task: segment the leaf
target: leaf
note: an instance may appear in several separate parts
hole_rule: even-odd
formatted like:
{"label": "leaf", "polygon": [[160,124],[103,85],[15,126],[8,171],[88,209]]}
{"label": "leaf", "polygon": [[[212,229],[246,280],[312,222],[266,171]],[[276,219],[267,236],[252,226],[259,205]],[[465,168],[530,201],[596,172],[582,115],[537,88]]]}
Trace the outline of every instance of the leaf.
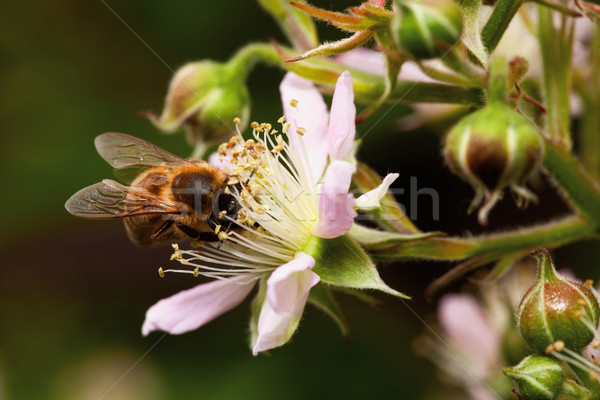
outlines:
{"label": "leaf", "polygon": [[333,239],[325,239],[313,236],[303,250],[314,258],[316,262],[313,271],[321,277],[321,281],[336,287],[359,289],[375,289],[399,297],[405,298],[409,297],[391,288],[384,283],[370,258],[360,246],[346,234]]}
{"label": "leaf", "polygon": [[310,302],[323,311],[337,324],[340,329],[342,334],[346,340],[349,340],[349,327],[346,320],[333,296],[332,295],[330,290],[325,284],[318,284],[311,289],[308,300]]}

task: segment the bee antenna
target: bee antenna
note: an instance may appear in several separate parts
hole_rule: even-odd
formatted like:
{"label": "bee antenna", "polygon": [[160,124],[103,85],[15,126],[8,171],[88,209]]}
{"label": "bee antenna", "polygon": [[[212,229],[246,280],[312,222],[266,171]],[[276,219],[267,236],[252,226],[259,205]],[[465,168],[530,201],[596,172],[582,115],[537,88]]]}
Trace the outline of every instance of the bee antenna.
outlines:
{"label": "bee antenna", "polygon": [[258,168],[254,168],[252,172],[244,184],[244,187],[248,185],[251,179],[255,173],[257,169]]}

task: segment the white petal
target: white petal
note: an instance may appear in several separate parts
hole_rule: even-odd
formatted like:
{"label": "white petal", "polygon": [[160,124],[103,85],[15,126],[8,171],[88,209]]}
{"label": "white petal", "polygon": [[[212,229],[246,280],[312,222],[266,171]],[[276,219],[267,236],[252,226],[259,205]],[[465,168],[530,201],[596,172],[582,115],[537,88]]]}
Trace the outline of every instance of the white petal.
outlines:
{"label": "white petal", "polygon": [[216,280],[205,284],[201,284],[191,289],[180,292],[170,297],[161,300],[148,309],[142,329],[144,337],[154,330],[160,330],[175,334],[179,334],[194,330],[233,308],[243,301],[255,285],[250,282],[256,277],[249,275],[241,275],[228,280]]}
{"label": "white petal", "polygon": [[[305,164],[302,168],[312,176],[312,183],[320,182],[327,161],[328,149],[327,129],[329,116],[325,102],[313,83],[292,73],[287,73],[280,85],[280,90],[285,119],[292,124],[287,134],[290,140],[290,148],[304,159]],[[301,137],[295,133],[298,127],[304,128],[307,132]],[[290,104],[291,100],[298,100],[298,106],[293,108]]]}
{"label": "white petal", "polygon": [[319,194],[318,205],[318,221],[311,227],[311,233],[315,236],[323,238],[334,238],[344,234],[351,228],[357,214],[354,209],[355,199],[349,193],[351,178],[356,168],[351,163],[340,160],[334,160],[329,166],[325,174],[324,181]]}
{"label": "white petal", "polygon": [[[271,305],[271,301],[264,301],[260,314],[257,328],[258,334],[256,341],[253,347],[253,354],[256,355],[260,352],[281,346],[289,340],[297,328],[303,312],[309,293],[310,288],[319,281],[314,279],[306,280],[309,286],[301,290],[302,295],[298,297],[289,312],[279,313],[275,311]],[[308,272],[313,273],[309,269]]]}
{"label": "white petal", "polygon": [[329,154],[332,160],[345,158],[352,153],[356,131],[355,121],[356,115],[356,109],[354,102],[353,81],[349,72],[345,70],[338,79],[333,97],[329,122]]}
{"label": "white petal", "polygon": [[383,180],[381,184],[376,188],[364,194],[357,198],[355,204],[358,209],[363,210],[371,210],[376,208],[381,207],[380,200],[384,197],[390,186],[400,175],[396,173],[392,173],[387,175]]}
{"label": "white petal", "polygon": [[287,313],[291,311],[297,302],[307,294],[313,286],[319,282],[320,278],[316,273],[312,272],[315,262],[313,257],[303,252],[298,252],[293,260],[280,266],[272,273],[267,282],[267,298],[272,308],[276,313],[281,314]]}

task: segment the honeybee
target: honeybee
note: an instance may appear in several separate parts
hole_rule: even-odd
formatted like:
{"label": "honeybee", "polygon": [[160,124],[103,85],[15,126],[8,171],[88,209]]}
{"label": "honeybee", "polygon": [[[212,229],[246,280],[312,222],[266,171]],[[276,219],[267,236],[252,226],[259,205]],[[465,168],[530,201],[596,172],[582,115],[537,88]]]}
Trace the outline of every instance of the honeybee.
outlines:
{"label": "honeybee", "polygon": [[159,243],[172,243],[190,239],[212,242],[220,241],[230,229],[236,229],[231,221],[236,219],[240,206],[228,188],[236,186],[234,190],[242,189],[238,183],[228,186],[228,182],[236,183],[221,170],[203,161],[188,161],[144,140],[120,133],[105,133],[94,139],[97,152],[115,169],[115,175],[125,181],[131,181],[130,187],[108,179],[78,191],[65,204],[66,209],[75,216],[88,219],[107,219],[122,218],[129,237],[135,243],[142,246],[148,246]]}

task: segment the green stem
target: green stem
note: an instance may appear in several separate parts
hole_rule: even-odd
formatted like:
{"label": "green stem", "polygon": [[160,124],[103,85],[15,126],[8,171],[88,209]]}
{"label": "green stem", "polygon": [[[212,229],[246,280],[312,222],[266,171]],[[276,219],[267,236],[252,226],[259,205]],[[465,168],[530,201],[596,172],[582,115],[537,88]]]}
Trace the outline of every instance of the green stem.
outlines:
{"label": "green stem", "polygon": [[522,4],[524,0],[499,0],[492,14],[481,32],[483,44],[489,53],[493,52],[507,28],[513,18]]}
{"label": "green stem", "polygon": [[594,233],[594,227],[589,224],[581,217],[569,217],[558,221],[510,232],[466,239],[454,238],[432,238],[403,244],[391,249],[371,254],[373,258],[380,261],[392,261],[412,259],[460,260],[475,256],[484,255],[491,260],[495,259],[507,254],[527,251],[537,247],[553,248],[576,241],[592,237]]}
{"label": "green stem", "polygon": [[570,200],[582,215],[587,219],[589,224],[597,228],[600,224],[600,188],[596,182],[588,175],[580,163],[576,160],[571,152],[567,149],[565,145],[558,145],[546,139],[545,148],[544,166],[565,192]]}
{"label": "green stem", "polygon": [[555,28],[553,22],[553,12],[545,6],[539,6],[539,34],[544,72],[543,80],[547,113],[546,131],[550,133],[550,137],[558,142],[563,141],[567,146],[571,147],[569,104],[569,98],[571,82],[570,70],[571,58],[572,24],[563,16],[560,28]]}
{"label": "green stem", "polygon": [[260,61],[273,66],[282,66],[282,62],[276,50],[271,44],[261,43],[251,43],[238,50],[236,54],[232,57],[228,63],[229,66],[245,79],[252,70],[256,63]]}

